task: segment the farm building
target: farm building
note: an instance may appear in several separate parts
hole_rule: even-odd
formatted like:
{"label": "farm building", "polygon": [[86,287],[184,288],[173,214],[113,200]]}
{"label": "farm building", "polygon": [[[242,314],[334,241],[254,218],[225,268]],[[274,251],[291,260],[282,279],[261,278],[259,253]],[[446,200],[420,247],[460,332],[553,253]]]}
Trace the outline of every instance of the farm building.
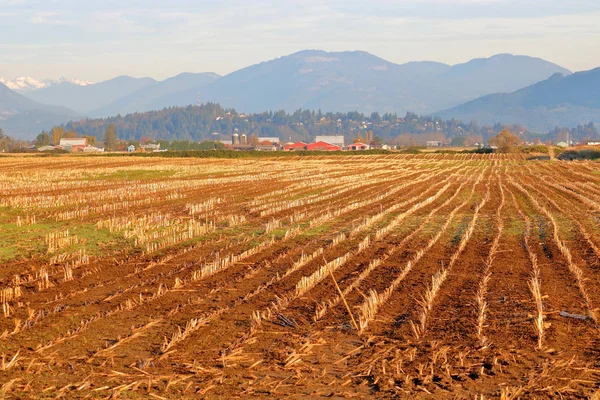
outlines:
{"label": "farm building", "polygon": [[287,144],[284,146],[284,150],[287,151],[294,151],[307,150],[307,144],[303,142],[298,142],[291,144]]}
{"label": "farm building", "polygon": [[600,146],[600,141],[588,141],[587,144],[589,146]]}
{"label": "farm building", "polygon": [[315,138],[315,142],[323,142],[338,146],[342,149],[345,147],[345,139],[343,135],[327,135],[323,136],[316,136]]}
{"label": "farm building", "polygon": [[131,145],[127,147],[127,151],[130,152],[134,152],[136,150],[135,146]]}
{"label": "farm building", "polygon": [[52,151],[56,150],[56,147],[48,145],[48,146],[39,147],[38,150],[38,151],[42,152],[47,151]]}
{"label": "farm building", "polygon": [[140,148],[146,151],[159,151],[160,149],[160,143],[156,144],[154,144],[148,143],[150,144],[145,144],[140,146]]}
{"label": "farm building", "polygon": [[348,150],[356,151],[359,150],[369,150],[370,148],[370,146],[366,144],[360,142],[356,142],[348,146]]}
{"label": "farm building", "polygon": [[438,147],[442,146],[442,142],[440,141],[427,141],[426,144],[427,147]]}
{"label": "farm building", "polygon": [[59,144],[64,150],[76,152],[79,151],[83,151],[84,148],[88,146],[88,142],[87,138],[61,138]]}
{"label": "farm building", "polygon": [[255,149],[258,151],[275,151],[279,150],[279,145],[277,144],[269,144],[269,142],[268,141],[264,141],[255,146]]}
{"label": "farm building", "polygon": [[312,151],[339,151],[342,149],[340,146],[332,144],[322,141],[317,141],[319,142],[312,143],[307,146],[307,150]]}
{"label": "farm building", "polygon": [[81,149],[82,152],[91,153],[93,153],[104,152],[104,148],[100,148],[93,146],[86,146],[85,148]]}
{"label": "farm building", "polygon": [[281,141],[279,137],[258,137],[258,141],[261,145],[264,142],[269,142],[269,144],[272,144],[279,145]]}
{"label": "farm building", "polygon": [[256,150],[256,146],[246,143],[240,143],[242,144],[238,144],[230,146],[226,146],[227,149],[238,151],[247,151]]}

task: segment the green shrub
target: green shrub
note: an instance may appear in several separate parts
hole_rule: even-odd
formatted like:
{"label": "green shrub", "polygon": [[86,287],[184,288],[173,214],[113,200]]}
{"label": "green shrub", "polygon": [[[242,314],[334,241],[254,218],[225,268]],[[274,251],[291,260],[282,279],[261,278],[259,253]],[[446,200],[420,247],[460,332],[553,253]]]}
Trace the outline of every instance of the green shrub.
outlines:
{"label": "green shrub", "polygon": [[403,149],[398,152],[401,154],[419,154],[423,153],[420,151],[426,149],[426,147],[424,146],[410,146],[408,147]]}
{"label": "green shrub", "polygon": [[524,154],[537,153],[548,154],[549,152],[548,147],[544,145],[534,145],[532,146],[526,146],[521,149],[521,152],[526,153]]}

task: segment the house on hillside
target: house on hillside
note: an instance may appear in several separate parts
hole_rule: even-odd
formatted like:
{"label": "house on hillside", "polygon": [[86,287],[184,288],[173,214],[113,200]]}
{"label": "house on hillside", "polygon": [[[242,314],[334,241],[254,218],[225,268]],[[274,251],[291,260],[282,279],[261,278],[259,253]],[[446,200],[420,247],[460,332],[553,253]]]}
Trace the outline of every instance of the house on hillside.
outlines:
{"label": "house on hillside", "polygon": [[296,151],[307,150],[307,144],[303,142],[295,142],[297,143],[287,144],[284,147],[285,152],[286,151]]}
{"label": "house on hillside", "polygon": [[322,141],[317,141],[319,142],[312,143],[308,145],[307,146],[307,150],[312,151],[339,151],[342,149],[340,146],[332,144]]}
{"label": "house on hillside", "polygon": [[59,146],[63,148],[64,150],[69,151],[76,152],[83,151],[84,148],[88,146],[88,138],[61,138],[60,141]]}
{"label": "house on hillside", "polygon": [[323,136],[316,136],[315,138],[315,142],[325,142],[333,145],[338,146],[342,149],[345,148],[345,137],[342,135],[325,135]]}
{"label": "house on hillside", "polygon": [[370,146],[366,144],[360,142],[356,142],[348,146],[348,150],[355,151],[360,151],[369,150],[370,148]]}

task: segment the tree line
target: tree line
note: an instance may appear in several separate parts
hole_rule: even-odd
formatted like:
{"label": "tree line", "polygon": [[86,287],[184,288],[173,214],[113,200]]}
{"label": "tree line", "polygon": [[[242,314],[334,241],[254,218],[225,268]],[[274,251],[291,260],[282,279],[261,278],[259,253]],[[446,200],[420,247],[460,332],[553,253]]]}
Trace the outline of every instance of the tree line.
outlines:
{"label": "tree line", "polygon": [[278,137],[283,141],[309,141],[318,135],[344,135],[349,143],[353,138],[364,137],[371,132],[375,136],[391,143],[402,145],[422,144],[428,140],[439,140],[449,142],[458,137],[457,144],[471,145],[477,142],[482,143],[506,127],[521,135],[524,140],[528,140],[526,128],[515,125],[480,126],[474,122],[465,123],[454,119],[446,121],[436,117],[419,115],[409,112],[402,116],[390,113],[381,115],[376,112],[367,115],[359,112],[335,113],[301,109],[289,114],[284,111],[270,111],[253,114],[242,114],[233,109],[226,109],[215,103],[207,103],[200,106],[176,107],[161,110],[99,119],[89,119],[71,122],[63,126],[64,131],[75,131],[81,136],[92,136],[101,141],[110,124],[114,125],[119,133],[119,137],[127,141],[140,141],[144,136],[155,140],[184,141],[199,142],[205,140],[221,140],[230,138],[232,133],[237,132],[260,137]]}
{"label": "tree line", "polygon": [[[281,111],[269,111],[253,114],[238,113],[235,109],[226,109],[215,103],[207,103],[200,106],[174,107],[161,110],[115,117],[74,121],[39,134],[36,141],[37,147],[59,144],[61,138],[76,137],[87,137],[90,145],[102,143],[107,150],[123,150],[123,146],[131,144],[137,146],[145,138],[161,143],[162,149],[167,145],[178,150],[194,150],[207,147],[219,148],[218,140],[230,140],[232,133],[245,134],[249,137],[279,137],[283,142],[312,141],[316,135],[345,135],[347,144],[360,139],[376,138],[378,143],[385,142],[401,146],[413,146],[424,145],[428,141],[439,141],[456,146],[468,146],[485,143],[506,128],[525,142],[536,141],[544,142],[566,140],[567,134],[574,140],[596,139],[600,137],[597,128],[591,123],[572,128],[558,128],[546,134],[532,133],[520,125],[497,124],[490,126],[480,126],[475,122],[466,123],[455,119],[445,120],[431,116],[423,116],[410,112],[402,116],[392,113],[381,114],[374,112],[369,115],[357,112],[325,112],[299,109],[292,113]],[[208,140],[209,144],[199,144]]]}

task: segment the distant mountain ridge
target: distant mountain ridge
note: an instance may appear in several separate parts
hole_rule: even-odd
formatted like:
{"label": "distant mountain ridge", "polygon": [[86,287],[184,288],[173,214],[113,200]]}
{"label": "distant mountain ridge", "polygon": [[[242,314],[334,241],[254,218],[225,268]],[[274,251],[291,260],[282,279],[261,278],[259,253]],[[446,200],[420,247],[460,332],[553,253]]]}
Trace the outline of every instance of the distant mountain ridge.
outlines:
{"label": "distant mountain ridge", "polygon": [[44,105],[33,101],[18,93],[10,89],[5,85],[0,82],[0,128],[10,135],[16,138],[33,139],[41,131],[55,125],[71,120],[80,118],[77,113],[64,107]]}
{"label": "distant mountain ridge", "polygon": [[93,82],[78,79],[62,77],[55,80],[52,79],[40,80],[30,77],[18,77],[11,80],[0,78],[0,83],[4,84],[10,89],[23,93],[37,90],[49,87],[53,85],[65,82],[80,86],[85,86],[93,84]]}
{"label": "distant mountain ridge", "polygon": [[[331,52],[316,50],[306,50],[244,68],[222,77],[215,74],[184,74],[159,82],[149,78],[122,77],[88,86],[58,85],[28,93],[31,99],[43,103],[65,106],[85,115],[96,117],[160,109],[165,107],[195,104],[199,93],[202,101],[215,102],[247,112],[270,110],[321,109],[325,111],[396,112],[402,114],[408,111],[427,113],[452,107],[487,94],[513,91],[548,78],[554,73],[571,74],[569,70],[538,58],[502,54],[483,59],[475,59],[463,64],[451,66],[442,63],[426,61],[395,64],[363,51]],[[120,81],[117,91],[111,84],[116,79]]]}
{"label": "distant mountain ridge", "polygon": [[[28,97],[41,103],[60,105],[75,110],[83,115],[97,117],[148,111],[175,105],[160,101],[162,97],[194,87],[201,87],[221,77],[217,74],[211,73],[183,73],[178,76],[161,81],[157,81],[151,78],[135,78],[127,76],[122,76],[109,80],[86,86],[80,86],[65,82],[26,94]],[[195,103],[196,95],[190,103]]]}
{"label": "distant mountain ridge", "polygon": [[257,112],[270,109],[292,111],[299,108],[328,111],[395,112],[402,114],[407,111],[428,113],[454,106],[487,94],[503,91],[512,91],[545,79],[555,73],[571,74],[569,70],[537,58],[504,54],[485,59],[479,59],[453,66],[429,61],[395,64],[365,52],[360,51],[333,53],[316,50],[307,50],[244,68],[234,72],[202,88],[191,88],[181,93],[171,94],[165,102],[181,106],[191,104],[198,91],[204,100],[216,102],[247,112]]}
{"label": "distant mountain ridge", "polygon": [[487,95],[453,108],[434,114],[443,118],[454,118],[464,120],[475,120],[482,124],[492,124],[497,122],[508,123],[519,123],[533,131],[545,132],[557,126],[563,126],[570,127],[591,122],[600,123],[600,67],[589,71],[579,72],[566,76],[557,73],[545,80],[511,93],[503,93]]}
{"label": "distant mountain ridge", "polygon": [[76,85],[69,82],[64,82],[26,94],[31,99],[39,103],[59,105],[74,110],[83,115],[89,115],[101,105],[108,104],[132,93],[156,83],[155,79],[149,78],[134,78],[127,76],[121,76],[107,81],[85,86]]}
{"label": "distant mountain ridge", "polygon": [[144,87],[112,102],[91,112],[92,117],[100,117],[113,116],[119,114],[124,115],[139,112],[158,110],[175,105],[169,102],[169,95],[183,91],[191,87],[195,87],[200,88],[220,78],[219,75],[212,73],[183,73],[176,76]]}
{"label": "distant mountain ridge", "polygon": [[[212,73],[186,73],[161,81],[148,78],[119,77],[106,81],[84,86],[70,82],[63,82],[25,93],[28,98],[39,104],[50,104],[62,107],[63,115],[98,117],[121,115],[162,109],[168,107],[196,104],[198,96],[201,102],[213,102],[248,113],[276,110],[294,111],[298,108],[337,112],[355,111],[404,114],[409,111],[424,115],[451,108],[486,95],[499,92],[511,92],[549,78],[556,73],[571,75],[569,70],[538,58],[502,54],[452,66],[441,63],[426,61],[395,64],[363,51],[331,52],[316,50],[306,50],[244,68],[222,77]],[[0,119],[0,127],[6,125]]]}

